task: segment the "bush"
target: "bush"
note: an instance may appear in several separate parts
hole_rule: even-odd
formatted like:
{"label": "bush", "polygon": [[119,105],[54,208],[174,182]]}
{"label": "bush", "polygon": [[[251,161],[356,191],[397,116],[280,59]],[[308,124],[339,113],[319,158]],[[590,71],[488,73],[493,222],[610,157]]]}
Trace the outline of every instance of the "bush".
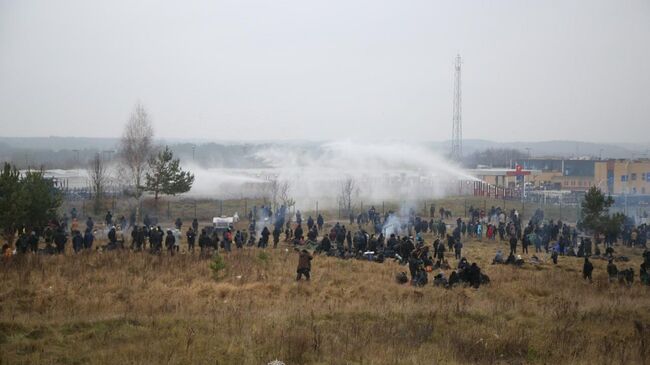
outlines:
{"label": "bush", "polygon": [[262,251],[258,254],[257,259],[266,264],[269,260],[270,258],[269,254],[263,251]]}
{"label": "bush", "polygon": [[222,273],[226,273],[227,265],[224,260],[223,257],[216,253],[215,254],[212,261],[210,265],[210,269],[212,270],[215,280],[219,280],[222,276]]}

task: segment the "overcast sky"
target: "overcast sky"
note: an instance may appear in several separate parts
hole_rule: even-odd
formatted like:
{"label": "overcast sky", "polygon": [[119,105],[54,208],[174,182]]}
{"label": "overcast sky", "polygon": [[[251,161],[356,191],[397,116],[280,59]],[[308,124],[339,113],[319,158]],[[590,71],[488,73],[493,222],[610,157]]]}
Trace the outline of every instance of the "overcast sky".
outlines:
{"label": "overcast sky", "polygon": [[246,139],[385,139],[446,140],[451,136],[454,56],[459,52],[463,58],[463,137],[502,141],[564,139],[605,142],[650,142],[650,0],[468,1],[387,1],[381,0],[153,1],[62,1],[0,0],[0,136],[119,136],[135,103],[140,100],[151,114],[157,137],[173,138]]}

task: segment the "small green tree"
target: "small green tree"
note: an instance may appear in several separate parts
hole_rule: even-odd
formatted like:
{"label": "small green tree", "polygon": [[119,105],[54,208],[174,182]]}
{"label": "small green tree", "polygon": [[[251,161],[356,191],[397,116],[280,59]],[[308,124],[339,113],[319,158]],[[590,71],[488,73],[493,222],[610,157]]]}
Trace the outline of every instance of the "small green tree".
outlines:
{"label": "small green tree", "polygon": [[39,227],[43,227],[52,219],[56,218],[58,209],[62,202],[62,196],[60,192],[54,185],[53,181],[44,177],[42,171],[28,171],[22,174],[12,165],[5,163],[0,176],[0,227],[6,239],[11,240],[14,236],[17,230],[23,227],[29,230]]}
{"label": "small green tree", "polygon": [[0,227],[2,227],[3,233],[8,239],[14,235],[16,228],[16,217],[21,216],[20,197],[21,190],[20,187],[20,172],[13,166],[6,162],[0,174]]}
{"label": "small green tree", "polygon": [[154,198],[157,202],[159,196],[163,194],[168,195],[174,195],[183,193],[189,191],[194,181],[194,175],[181,169],[179,159],[174,159],[172,151],[166,146],[163,150],[149,160],[149,165],[151,173],[147,172],[145,178],[145,190],[154,194]]}
{"label": "small green tree", "polygon": [[21,225],[28,228],[39,227],[44,227],[51,220],[57,218],[57,209],[61,206],[63,199],[62,195],[59,189],[55,188],[53,181],[44,177],[42,171],[29,171],[24,174],[21,182],[23,219]]}
{"label": "small green tree", "polygon": [[623,225],[626,219],[625,215],[621,213],[617,213],[605,218],[602,223],[602,228],[597,232],[603,233],[611,237],[617,237],[621,234]]}
{"label": "small green tree", "polygon": [[610,196],[605,196],[599,188],[592,186],[585,195],[581,205],[583,214],[583,225],[586,230],[599,233],[603,231],[605,221],[608,216],[610,206],[614,203],[614,199]]}
{"label": "small green tree", "polygon": [[214,279],[216,280],[220,280],[227,269],[227,265],[224,260],[222,256],[217,253],[215,253],[213,257],[213,261],[210,264],[210,269],[212,270]]}
{"label": "small green tree", "polygon": [[586,194],[582,203],[583,220],[582,225],[588,233],[599,234],[603,233],[615,237],[620,235],[621,227],[625,220],[625,215],[621,213],[609,214],[609,209],[614,203],[614,199],[610,196],[605,196],[600,189],[592,186]]}

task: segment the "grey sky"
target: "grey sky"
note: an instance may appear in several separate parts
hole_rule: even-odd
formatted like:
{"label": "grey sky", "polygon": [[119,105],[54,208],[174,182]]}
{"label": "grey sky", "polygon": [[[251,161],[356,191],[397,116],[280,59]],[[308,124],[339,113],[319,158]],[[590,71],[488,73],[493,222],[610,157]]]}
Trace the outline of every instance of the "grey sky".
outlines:
{"label": "grey sky", "polygon": [[340,137],[380,139],[444,140],[451,137],[453,60],[458,51],[463,57],[463,105],[464,137],[502,141],[561,139],[646,143],[650,140],[650,1],[581,0],[541,1],[351,1],[159,1],[60,1],[0,0],[0,136],[118,136],[135,102],[139,99],[151,114],[158,137],[233,139],[331,139]]}

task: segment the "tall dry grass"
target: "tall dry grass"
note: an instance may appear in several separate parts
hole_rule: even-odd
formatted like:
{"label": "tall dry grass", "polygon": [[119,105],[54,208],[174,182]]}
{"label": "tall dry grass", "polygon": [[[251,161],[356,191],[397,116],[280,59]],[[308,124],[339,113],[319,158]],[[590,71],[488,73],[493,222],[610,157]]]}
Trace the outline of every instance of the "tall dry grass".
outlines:
{"label": "tall dry grass", "polygon": [[[391,261],[383,264],[318,256],[314,259],[312,282],[294,282],[297,253],[284,247],[273,250],[246,249],[224,255],[229,269],[218,282],[214,280],[207,261],[195,255],[157,256],[130,252],[93,253],[51,257],[25,256],[0,265],[0,364],[265,364],[277,358],[288,364],[524,364],[649,364],[650,289],[637,284],[630,288],[607,284],[604,261],[595,261],[594,283],[588,284],[581,279],[581,258],[560,257],[560,264],[527,265],[522,268],[488,265],[497,246],[505,250],[505,243],[470,242],[465,245],[464,254],[472,261],[477,261],[493,281],[479,290],[460,287],[450,290],[434,287],[417,288],[395,284],[394,273],[408,269]],[[618,267],[634,267],[638,274],[639,252],[624,250],[633,260]]]}

